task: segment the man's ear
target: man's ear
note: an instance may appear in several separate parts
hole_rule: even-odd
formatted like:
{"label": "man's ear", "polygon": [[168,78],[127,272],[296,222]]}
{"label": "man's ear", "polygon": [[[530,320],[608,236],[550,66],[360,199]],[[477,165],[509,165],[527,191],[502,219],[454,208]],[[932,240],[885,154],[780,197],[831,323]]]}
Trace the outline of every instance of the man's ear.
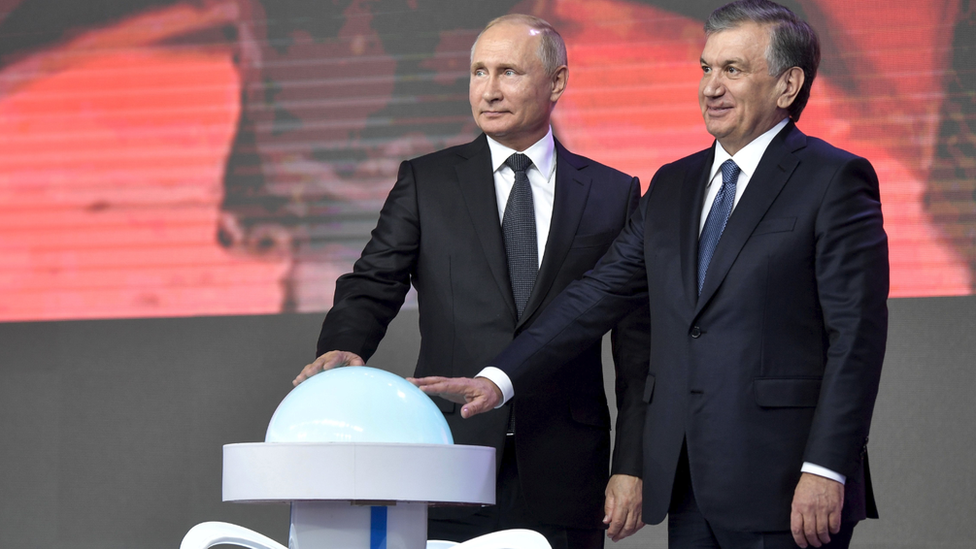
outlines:
{"label": "man's ear", "polygon": [[551,88],[550,99],[551,103],[556,103],[565,90],[568,82],[568,67],[564,65],[557,69],[551,78]]}
{"label": "man's ear", "polygon": [[780,75],[778,84],[781,91],[777,101],[777,106],[782,109],[787,109],[792,105],[803,86],[805,79],[804,71],[798,67],[792,67]]}

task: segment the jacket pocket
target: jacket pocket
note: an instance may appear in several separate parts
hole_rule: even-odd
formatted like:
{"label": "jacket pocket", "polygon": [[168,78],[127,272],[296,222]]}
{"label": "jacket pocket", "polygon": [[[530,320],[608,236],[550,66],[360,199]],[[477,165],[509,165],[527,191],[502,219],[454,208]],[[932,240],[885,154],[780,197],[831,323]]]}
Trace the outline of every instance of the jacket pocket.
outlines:
{"label": "jacket pocket", "polygon": [[813,407],[817,405],[822,382],[821,378],[756,378],[753,384],[757,404],[762,407]]}
{"label": "jacket pocket", "polygon": [[787,218],[772,218],[761,221],[757,226],[753,233],[753,235],[781,232],[786,232],[793,231],[796,221],[796,217],[789,217]]}

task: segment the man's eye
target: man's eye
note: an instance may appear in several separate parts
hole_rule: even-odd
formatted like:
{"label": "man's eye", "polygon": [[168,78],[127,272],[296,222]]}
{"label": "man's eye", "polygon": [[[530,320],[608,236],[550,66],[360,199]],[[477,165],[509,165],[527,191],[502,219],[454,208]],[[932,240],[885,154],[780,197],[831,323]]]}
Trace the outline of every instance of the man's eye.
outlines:
{"label": "man's eye", "polygon": [[711,72],[711,68],[707,66],[702,66],[701,68],[704,74],[708,74]]}
{"label": "man's eye", "polygon": [[514,76],[516,71],[509,69],[504,72],[504,74],[507,76]]}
{"label": "man's eye", "polygon": [[740,72],[737,68],[733,67],[729,67],[725,70],[730,74],[737,74]]}

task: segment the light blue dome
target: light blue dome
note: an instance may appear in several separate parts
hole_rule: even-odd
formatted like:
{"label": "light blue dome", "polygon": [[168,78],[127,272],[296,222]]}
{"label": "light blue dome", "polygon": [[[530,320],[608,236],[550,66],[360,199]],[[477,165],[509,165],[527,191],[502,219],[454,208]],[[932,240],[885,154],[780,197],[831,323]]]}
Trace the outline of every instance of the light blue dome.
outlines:
{"label": "light blue dome", "polygon": [[369,442],[402,443],[453,444],[453,438],[444,416],[429,397],[402,377],[383,370],[367,367],[340,367],[313,376],[296,387],[282,400],[271,419],[266,435],[266,442]]}

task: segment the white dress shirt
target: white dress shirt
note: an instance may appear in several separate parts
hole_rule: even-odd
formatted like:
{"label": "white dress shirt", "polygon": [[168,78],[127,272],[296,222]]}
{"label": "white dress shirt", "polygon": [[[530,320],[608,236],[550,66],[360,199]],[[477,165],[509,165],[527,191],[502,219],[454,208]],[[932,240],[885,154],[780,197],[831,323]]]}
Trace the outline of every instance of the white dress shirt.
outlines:
{"label": "white dress shirt", "polygon": [[716,140],[714,158],[707,187],[700,220],[699,235],[702,231],[709,212],[722,183],[722,179],[720,167],[727,160],[731,158],[739,168],[739,172],[733,204],[733,212],[759,164],[766,149],[776,135],[786,126],[788,119],[784,119],[772,128],[752,141],[731,157]]}
{"label": "white dress shirt", "polygon": [[553,208],[555,180],[555,158],[554,141],[551,126],[548,133],[540,140],[524,151],[516,151],[488,137],[488,143],[491,154],[495,191],[500,223],[503,219],[506,206],[515,181],[515,172],[504,163],[513,153],[520,152],[529,157],[533,164],[526,171],[532,193],[538,249],[538,260],[540,268],[543,259],[551,223]]}

